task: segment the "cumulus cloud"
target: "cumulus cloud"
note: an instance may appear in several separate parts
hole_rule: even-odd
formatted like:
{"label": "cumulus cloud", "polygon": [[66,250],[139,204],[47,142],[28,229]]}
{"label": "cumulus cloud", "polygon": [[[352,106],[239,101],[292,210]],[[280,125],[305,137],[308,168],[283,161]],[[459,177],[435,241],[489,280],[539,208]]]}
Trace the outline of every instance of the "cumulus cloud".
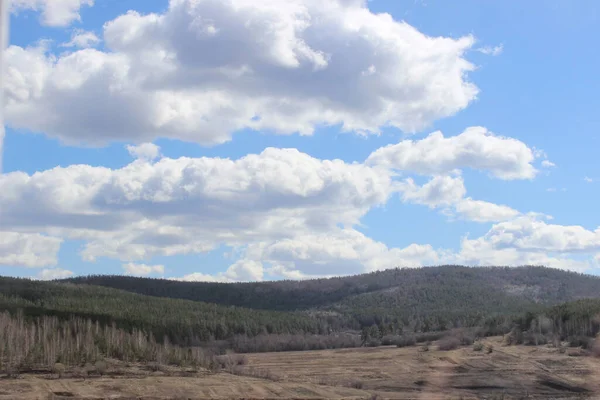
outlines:
{"label": "cumulus cloud", "polygon": [[[7,120],[10,126],[47,134],[71,144],[101,145],[114,140],[129,140],[135,143],[150,142],[161,136],[210,145],[229,141],[233,132],[247,128],[281,134],[311,134],[318,125],[340,125],[343,131],[376,132],[383,126],[392,126],[409,133],[422,130],[436,120],[455,114],[476,98],[479,89],[466,78],[474,66],[463,57],[475,42],[471,36],[456,38],[427,36],[405,22],[395,21],[389,14],[373,14],[362,1],[318,0],[269,1],[220,0],[171,0],[167,11],[161,14],[127,13],[104,25],[103,38],[108,51],[86,48],[56,57],[39,48],[10,47],[7,54]],[[55,4],[75,4],[64,9],[73,10],[92,1],[62,1]],[[29,4],[43,4],[45,12],[50,9],[48,1],[20,0]],[[66,21],[70,18],[49,18],[55,21]]]}
{"label": "cumulus cloud", "polygon": [[533,150],[524,143],[514,138],[498,136],[490,132],[485,127],[470,127],[457,136],[446,137],[440,132],[435,132],[421,140],[404,140],[397,144],[391,145],[378,149],[369,156],[367,162],[372,165],[378,165],[402,171],[409,171],[427,175],[446,174],[452,171],[467,168],[487,171],[495,177],[506,180],[523,179],[531,179],[535,177],[537,171],[532,164],[536,157]]}
{"label": "cumulus cloud", "polygon": [[151,161],[157,159],[160,155],[160,147],[152,143],[144,143],[139,145],[127,145],[126,148],[130,154],[132,156],[137,159],[143,159],[141,160]]}
{"label": "cumulus cloud", "polygon": [[221,274],[214,275],[196,272],[196,273],[188,274],[181,277],[172,277],[168,279],[173,280],[191,282],[232,282],[226,278]]}
{"label": "cumulus cloud", "polygon": [[129,275],[145,276],[156,273],[159,274],[164,274],[165,269],[163,265],[151,265],[131,263],[127,263],[122,266],[125,273]]}
{"label": "cumulus cloud", "polygon": [[72,271],[64,269],[58,268],[51,269],[44,269],[37,274],[35,278],[42,280],[50,280],[63,279],[68,278],[74,275]]}
{"label": "cumulus cloud", "polygon": [[565,226],[547,222],[550,217],[532,213],[516,217],[510,220],[494,224],[487,233],[477,238],[464,237],[461,242],[459,251],[451,257],[457,263],[476,265],[544,265],[550,267],[584,272],[590,269],[594,263],[593,255],[600,250],[600,228],[592,231],[580,226]]}
{"label": "cumulus cloud", "polygon": [[402,194],[404,201],[427,205],[432,208],[451,205],[460,201],[465,196],[466,191],[462,177],[442,176],[435,176],[428,182],[421,186],[416,185],[413,179],[409,178],[397,186]]}
{"label": "cumulus cloud", "polygon": [[99,44],[100,40],[95,33],[89,31],[85,31],[80,29],[75,29],[73,32],[69,41],[62,44],[61,43],[61,47],[67,47],[86,48],[93,47]]}
{"label": "cumulus cloud", "polygon": [[418,204],[426,205],[432,208],[442,208],[443,213],[452,217],[456,216],[462,219],[481,223],[505,221],[518,216],[520,212],[506,205],[500,205],[486,201],[480,200],[475,200],[466,196],[467,191],[464,185],[464,179],[460,176],[435,176],[427,182],[420,186],[416,184],[412,178],[408,178],[396,184],[396,188],[401,194],[403,201]]}
{"label": "cumulus cloud", "polygon": [[262,262],[253,260],[239,259],[224,272],[220,272],[215,274],[208,274],[197,272],[185,275],[182,277],[173,277],[168,279],[195,282],[217,282],[262,281],[264,276],[264,270]]}
{"label": "cumulus cloud", "polygon": [[80,9],[84,6],[94,6],[94,0],[11,0],[11,4],[13,12],[17,12],[23,9],[29,9],[41,12],[41,22],[45,25],[59,27],[69,26],[73,21],[80,21]]}
{"label": "cumulus cloud", "polygon": [[528,214],[509,221],[502,222],[495,225],[479,240],[488,243],[495,249],[512,248],[524,251],[539,252],[574,253],[595,252],[600,250],[600,227],[593,231],[578,225],[565,226],[565,225],[551,224],[540,218]]}
{"label": "cumulus cloud", "polygon": [[563,255],[554,256],[545,252],[537,251],[524,251],[514,248],[509,247],[505,248],[497,248],[491,243],[482,238],[472,240],[462,239],[460,252],[453,258],[459,263],[477,266],[510,266],[533,265],[541,265],[549,267],[582,272],[589,270],[591,266],[591,260],[579,260]]}
{"label": "cumulus cloud", "polygon": [[[48,233],[57,247],[51,252],[53,265],[61,238],[84,241],[81,257],[89,262],[104,257],[122,260],[126,272],[141,275],[163,272],[161,266],[139,263],[152,257],[207,252],[223,244],[234,247],[240,256],[227,270],[212,275],[199,271],[178,279],[219,281],[260,280],[275,276],[295,279],[363,272],[399,266],[415,266],[457,262],[473,264],[543,262],[568,268],[570,257],[541,257],[554,252],[567,254],[598,251],[596,240],[584,228],[553,226],[534,214],[524,215],[509,207],[467,197],[461,174],[434,175],[421,186],[411,178],[400,178],[383,162],[349,163],[338,160],[320,160],[293,149],[268,148],[259,154],[251,154],[235,160],[209,157],[172,159],[164,157],[154,161],[160,149],[151,143],[127,148],[137,160],[119,169],[75,165],[29,174],[17,172],[0,175],[0,229],[46,238],[36,232]],[[404,201],[438,208],[464,219],[480,222],[499,222],[482,238],[464,240],[456,252],[434,248],[427,244],[412,244],[404,248],[391,248],[366,236],[354,228],[369,210],[385,204],[396,191]],[[4,253],[19,254],[17,240],[11,240]],[[514,167],[499,168],[498,164],[478,165],[494,171],[515,171]],[[446,171],[451,172],[470,164],[460,161],[447,165]],[[588,239],[579,249],[575,244],[574,236]],[[440,141],[437,146],[448,147],[448,142]],[[422,148],[418,140],[411,147]],[[436,148],[428,144],[427,149],[436,152]],[[520,155],[520,145],[512,149]]]}
{"label": "cumulus cloud", "polygon": [[32,267],[42,267],[55,265],[57,262],[57,254],[63,239],[48,236],[37,233],[25,233],[6,231],[0,230],[0,265]]}
{"label": "cumulus cloud", "polygon": [[214,158],[163,158],[153,163],[140,159],[118,170],[80,165],[58,168],[29,175],[19,172],[0,175],[0,189],[4,194],[0,199],[0,228],[8,226],[22,230],[45,231],[59,236],[86,241],[82,254],[87,261],[105,256],[133,262],[157,255],[171,255],[209,251],[220,243],[236,245],[278,237],[283,238],[302,232],[327,232],[341,224],[349,226],[356,224],[369,209],[385,203],[394,190],[391,176],[385,170],[356,163],[349,164],[339,160],[319,160],[293,149],[268,148],[259,154],[248,155],[237,160]]}
{"label": "cumulus cloud", "polygon": [[455,211],[460,217],[471,221],[480,222],[498,222],[512,219],[520,215],[520,212],[506,205],[500,205],[485,201],[479,200],[474,200],[469,197],[460,200],[455,205]]}
{"label": "cumulus cloud", "polygon": [[[289,238],[252,243],[245,248],[241,260],[228,269],[224,276],[216,276],[219,280],[258,280],[263,277],[263,271],[273,276],[280,276],[290,279],[304,279],[316,277],[345,275],[398,267],[413,267],[436,263],[439,259],[438,252],[429,245],[413,244],[404,248],[389,248],[383,243],[375,241],[354,229],[335,229],[325,234],[306,233]],[[236,273],[238,265],[243,265],[244,269],[253,271],[247,276]]]}

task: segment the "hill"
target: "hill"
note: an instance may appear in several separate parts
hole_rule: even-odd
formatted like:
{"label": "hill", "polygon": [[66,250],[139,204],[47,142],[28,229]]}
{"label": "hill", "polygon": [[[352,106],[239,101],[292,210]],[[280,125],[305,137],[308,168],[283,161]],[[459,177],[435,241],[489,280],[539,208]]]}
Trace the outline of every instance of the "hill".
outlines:
{"label": "hill", "polygon": [[98,321],[104,325],[116,324],[120,328],[131,330],[135,328],[150,332],[160,341],[166,335],[172,343],[183,344],[192,344],[228,338],[234,335],[254,336],[265,333],[285,334],[304,333],[323,333],[324,329],[319,320],[299,313],[289,313],[233,307],[179,299],[161,298],[142,295],[105,287],[59,282],[48,282],[2,277],[0,281],[0,310],[15,312],[20,309],[26,317],[53,316],[65,319],[76,317]]}
{"label": "hill", "polygon": [[589,350],[596,344],[593,339],[600,330],[600,278],[540,267],[506,268],[472,268],[457,266],[444,266],[419,269],[398,269],[348,277],[315,280],[225,284],[180,282],[165,280],[110,276],[94,276],[49,282],[12,278],[0,278],[0,369],[28,370],[33,364],[51,368],[55,361],[75,365],[108,357],[131,361],[203,365],[211,369],[222,361],[206,354],[224,353],[228,348],[240,352],[255,352],[357,347],[362,345],[397,344],[401,346],[438,339],[447,335],[460,334],[460,342],[471,343],[474,336],[505,334],[509,344],[543,344],[562,340]]}
{"label": "hill", "polygon": [[393,331],[409,326],[417,330],[438,330],[457,325],[474,325],[491,316],[513,314],[538,310],[542,307],[579,299],[600,297],[600,278],[593,276],[542,267],[527,266],[518,268],[496,267],[439,266],[413,269],[394,269],[353,276],[301,281],[286,281],[239,283],[186,282],[158,279],[115,276],[92,276],[72,278],[69,282],[115,288],[149,296],[175,298],[256,309],[278,311],[302,311],[325,317],[332,329],[352,328],[357,329],[375,324]]}
{"label": "hill", "polygon": [[487,267],[437,266],[437,267],[393,269],[352,276],[296,281],[287,280],[281,281],[238,283],[186,282],[163,279],[100,275],[71,278],[64,281],[116,288],[150,296],[177,298],[204,302],[253,308],[285,311],[315,308],[335,303],[354,295],[375,292],[395,287],[405,290],[417,287],[445,286],[450,281],[485,288],[500,288],[503,292],[536,302],[547,303],[557,303],[585,297],[595,297],[600,295],[600,277],[542,267]]}
{"label": "hill", "polygon": [[128,330],[135,328],[150,332],[160,341],[166,335],[172,343],[187,345],[237,337],[254,337],[266,334],[324,334],[377,327],[378,335],[418,332],[440,331],[456,327],[489,325],[490,321],[505,328],[519,315],[542,312],[545,307],[580,299],[600,297],[600,278],[540,267],[504,268],[473,268],[458,266],[442,266],[417,269],[395,269],[354,276],[303,281],[284,281],[252,283],[202,283],[116,276],[88,276],[61,281],[47,282],[10,278],[0,278],[0,310],[23,310],[27,316],[54,316],[64,319],[74,316],[116,326]]}

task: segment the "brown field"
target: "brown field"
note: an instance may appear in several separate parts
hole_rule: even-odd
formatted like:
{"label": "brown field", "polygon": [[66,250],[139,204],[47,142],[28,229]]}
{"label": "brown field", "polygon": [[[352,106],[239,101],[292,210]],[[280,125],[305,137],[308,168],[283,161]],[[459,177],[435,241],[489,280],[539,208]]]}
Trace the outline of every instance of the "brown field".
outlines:
{"label": "brown field", "polygon": [[68,377],[59,379],[48,373],[28,374],[16,379],[0,380],[0,399],[215,399],[499,399],[600,399],[600,359],[578,356],[573,348],[563,353],[549,347],[502,346],[499,338],[485,340],[494,347],[490,355],[486,351],[474,352],[471,346],[449,351],[437,351],[435,344],[426,352],[420,346],[404,348],[389,347],[257,354],[248,355],[248,364],[234,368],[230,373],[211,374],[207,372],[167,370],[152,372],[133,366],[112,372],[111,376],[82,378]]}

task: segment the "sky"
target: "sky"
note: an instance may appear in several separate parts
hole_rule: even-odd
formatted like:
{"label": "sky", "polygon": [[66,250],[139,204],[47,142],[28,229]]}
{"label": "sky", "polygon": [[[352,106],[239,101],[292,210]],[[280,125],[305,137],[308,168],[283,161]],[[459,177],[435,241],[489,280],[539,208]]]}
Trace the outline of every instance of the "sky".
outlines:
{"label": "sky", "polygon": [[398,267],[422,267],[441,264],[521,266],[540,265],[593,274],[600,272],[600,215],[596,201],[600,194],[600,97],[600,53],[595,50],[600,32],[600,3],[593,0],[553,0],[486,2],[475,0],[118,0],[11,0],[10,33],[2,74],[5,133],[0,181],[0,274],[46,279],[93,274],[123,274],[195,281],[252,281],[341,276]]}

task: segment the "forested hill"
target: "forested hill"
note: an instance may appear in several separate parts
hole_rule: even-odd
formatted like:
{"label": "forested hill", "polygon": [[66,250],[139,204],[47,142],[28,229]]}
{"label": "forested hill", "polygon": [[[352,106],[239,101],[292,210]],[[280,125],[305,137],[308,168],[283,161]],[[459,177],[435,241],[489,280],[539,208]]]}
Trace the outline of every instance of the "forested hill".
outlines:
{"label": "forested hill", "polygon": [[324,323],[301,313],[246,309],[186,300],[152,297],[110,288],[88,285],[78,285],[70,283],[36,281],[23,279],[0,277],[0,311],[21,312],[27,317],[50,316],[65,320],[75,317],[97,321],[104,325],[114,324],[118,327],[130,331],[135,328],[151,333],[160,341],[166,335],[171,342],[179,344],[192,344],[212,340],[218,340],[228,338],[234,335],[242,335],[250,337],[265,333],[286,334],[309,333],[314,334],[327,333]]}
{"label": "forested hill", "polygon": [[226,283],[186,282],[158,279],[117,276],[93,276],[73,278],[71,282],[109,287],[150,296],[175,298],[260,309],[284,311],[314,309],[344,309],[362,307],[414,306],[425,302],[442,303],[451,307],[456,301],[466,308],[490,297],[512,307],[530,303],[555,304],[576,299],[600,297],[600,278],[593,276],[542,267],[484,267],[440,266],[414,269],[394,269],[353,276],[300,281],[283,281],[248,283]]}
{"label": "forested hill", "polygon": [[50,282],[0,277],[0,310],[21,311],[27,316],[55,316],[64,320],[76,316],[128,330],[135,328],[151,333],[160,340],[166,335],[173,343],[187,344],[238,337],[254,337],[265,334],[325,334],[376,327],[381,334],[437,331],[466,326],[483,326],[492,321],[494,326],[508,326],[515,316],[540,312],[552,305],[585,298],[600,298],[600,278],[540,267],[504,268],[473,268],[458,266],[443,266],[417,269],[397,269],[347,277],[302,281],[286,281],[251,283],[199,283],[117,276],[93,276]]}

